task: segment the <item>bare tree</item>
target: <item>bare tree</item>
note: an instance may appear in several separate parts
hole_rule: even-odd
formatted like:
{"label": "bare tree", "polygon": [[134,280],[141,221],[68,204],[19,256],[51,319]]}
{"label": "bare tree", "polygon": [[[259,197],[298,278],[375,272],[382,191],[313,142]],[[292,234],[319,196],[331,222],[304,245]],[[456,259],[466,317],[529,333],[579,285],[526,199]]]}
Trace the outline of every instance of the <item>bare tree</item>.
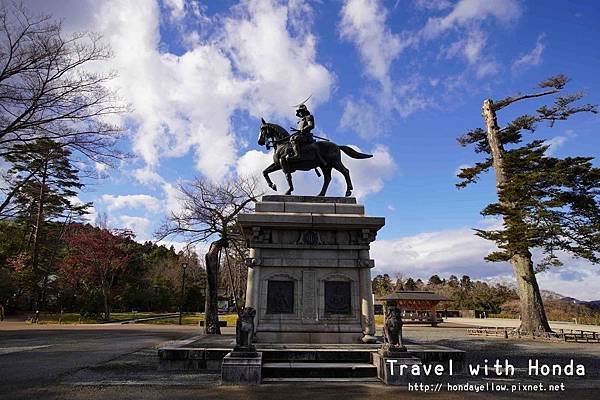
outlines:
{"label": "bare tree", "polygon": [[[231,244],[236,250],[245,245],[236,221],[236,217],[240,212],[249,211],[260,195],[257,190],[259,186],[256,178],[245,178],[237,177],[216,184],[200,177],[190,184],[180,184],[178,188],[180,196],[181,210],[172,213],[157,233],[157,237],[161,239],[171,235],[180,235],[187,239],[191,244],[210,241],[210,246],[205,258],[207,277],[207,288],[204,332],[208,334],[220,334],[218,319],[217,294],[222,249],[227,249]],[[232,285],[236,282],[231,278]],[[235,287],[231,290],[235,294]]]}
{"label": "bare tree", "polygon": [[[115,73],[91,72],[111,57],[110,49],[103,43],[99,35],[91,33],[78,33],[66,39],[63,35],[61,25],[49,16],[36,16],[21,5],[0,5],[0,159],[40,139],[49,139],[94,162],[108,163],[122,155],[114,149],[113,144],[122,130],[121,125],[110,122],[128,109],[107,86]],[[8,200],[21,188],[11,183],[5,193]],[[38,171],[32,171],[30,176],[20,180],[25,183]],[[2,208],[8,205],[2,202]]]}

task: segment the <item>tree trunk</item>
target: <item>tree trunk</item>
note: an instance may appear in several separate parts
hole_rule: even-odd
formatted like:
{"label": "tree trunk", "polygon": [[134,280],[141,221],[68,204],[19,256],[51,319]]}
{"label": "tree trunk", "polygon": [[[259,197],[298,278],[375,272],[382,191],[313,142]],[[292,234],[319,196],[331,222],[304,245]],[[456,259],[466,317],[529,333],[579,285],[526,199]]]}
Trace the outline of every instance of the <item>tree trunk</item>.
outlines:
{"label": "tree trunk", "polygon": [[[533,267],[532,256],[529,250],[524,252],[512,255],[510,260],[518,286],[518,292],[520,300],[521,320],[521,325],[519,330],[524,333],[530,333],[551,332],[544,309],[543,303]],[[504,163],[504,149],[500,140],[500,129],[497,123],[497,118],[491,98],[484,101],[482,108],[482,113],[487,129],[487,137],[492,157],[492,165],[495,171],[497,190],[499,196],[503,185],[507,182],[507,178]],[[501,205],[508,207],[513,207],[513,205],[500,200]]]}
{"label": "tree trunk", "polygon": [[540,292],[534,271],[531,253],[528,251],[524,254],[515,254],[510,260],[518,286],[518,292],[520,300],[521,322],[519,329],[522,333],[531,334],[547,332],[551,331],[545,312]]}
{"label": "tree trunk", "polygon": [[211,243],[209,250],[205,256],[205,260],[207,276],[207,289],[205,305],[204,334],[221,334],[218,317],[218,302],[217,298],[218,284],[219,254],[223,245],[222,238]]}
{"label": "tree trunk", "polygon": [[108,290],[104,288],[102,290],[103,295],[104,311],[104,318],[106,321],[110,321],[111,316],[110,305],[109,296],[110,298],[109,290]]}
{"label": "tree trunk", "polygon": [[38,311],[40,300],[40,290],[38,280],[39,252],[39,247],[42,235],[42,229],[44,221],[44,206],[48,164],[48,159],[46,158],[43,165],[42,174],[38,199],[38,206],[35,223],[32,250],[32,273],[34,281],[33,283],[34,311]]}

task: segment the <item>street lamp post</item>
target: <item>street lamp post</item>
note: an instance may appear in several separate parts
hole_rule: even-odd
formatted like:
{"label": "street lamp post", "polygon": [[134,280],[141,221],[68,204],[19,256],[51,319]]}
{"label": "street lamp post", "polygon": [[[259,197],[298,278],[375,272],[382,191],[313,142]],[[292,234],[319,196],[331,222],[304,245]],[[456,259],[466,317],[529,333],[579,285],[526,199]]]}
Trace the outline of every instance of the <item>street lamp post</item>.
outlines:
{"label": "street lamp post", "polygon": [[185,278],[186,270],[188,265],[187,262],[183,262],[182,265],[182,286],[180,303],[179,310],[179,325],[182,325],[183,305],[184,303],[185,287]]}

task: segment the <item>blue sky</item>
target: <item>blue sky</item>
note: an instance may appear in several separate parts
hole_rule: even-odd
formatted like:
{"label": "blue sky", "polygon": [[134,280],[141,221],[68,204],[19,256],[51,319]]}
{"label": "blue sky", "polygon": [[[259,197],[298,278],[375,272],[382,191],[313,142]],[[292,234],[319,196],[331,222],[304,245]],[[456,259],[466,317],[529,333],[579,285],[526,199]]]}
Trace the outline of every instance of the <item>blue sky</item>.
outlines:
{"label": "blue sky", "polygon": [[[369,161],[344,160],[350,167],[359,200],[365,203],[368,214],[386,216],[386,224],[372,250],[378,272],[425,278],[436,272],[443,276],[468,274],[476,278],[511,281],[511,270],[507,264],[487,264],[481,259],[494,246],[473,236],[471,228],[493,225],[497,221],[484,221],[478,212],[496,197],[491,175],[465,190],[456,190],[456,169],[480,159],[471,149],[458,147],[457,136],[482,124],[479,107],[486,97],[499,98],[532,89],[539,80],[561,72],[571,77],[570,90],[586,90],[588,102],[599,103],[600,93],[600,33],[597,27],[600,9],[595,2],[462,0],[458,1],[295,0],[199,1],[188,0],[54,1],[29,0],[24,4],[63,19],[66,31],[93,30],[101,32],[115,53],[109,67],[120,74],[113,85],[135,111],[122,122],[129,128],[120,146],[135,156],[114,170],[105,170],[107,178],[90,184],[80,199],[94,202],[95,213],[107,213],[111,225],[134,228],[139,240],[149,239],[166,214],[177,207],[176,184],[202,174],[215,182],[231,173],[258,173],[269,164],[270,154],[255,143],[260,117],[289,127],[295,123],[293,105],[312,94],[308,106],[316,117],[317,134],[376,155]],[[551,128],[541,127],[535,135],[550,141],[554,155],[600,155],[599,119],[595,116],[580,116]],[[539,275],[541,287],[585,299],[597,298],[598,268],[566,257],[566,268]],[[296,194],[315,194],[321,186],[313,171],[296,177]],[[530,101],[503,111],[499,123],[506,122],[520,113],[533,111],[540,101]],[[338,176],[328,194],[341,195],[344,189]],[[282,174],[273,174],[279,188],[285,188]]]}

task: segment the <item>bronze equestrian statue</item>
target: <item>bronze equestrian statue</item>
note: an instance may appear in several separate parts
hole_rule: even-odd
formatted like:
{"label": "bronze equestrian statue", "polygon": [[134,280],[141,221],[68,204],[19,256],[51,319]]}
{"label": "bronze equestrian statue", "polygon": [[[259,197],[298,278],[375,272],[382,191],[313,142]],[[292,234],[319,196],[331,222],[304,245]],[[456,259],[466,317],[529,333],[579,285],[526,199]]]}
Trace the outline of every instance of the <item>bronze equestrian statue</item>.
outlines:
{"label": "bronze equestrian statue", "polygon": [[330,141],[315,141],[311,132],[315,125],[314,118],[302,102],[296,111],[296,115],[300,118],[298,122],[298,129],[294,129],[295,133],[291,138],[289,134],[282,126],[261,120],[258,142],[259,146],[274,147],[273,163],[262,172],[270,188],[277,191],[276,185],[269,178],[270,173],[279,170],[283,170],[290,188],[284,193],[289,196],[293,191],[292,173],[299,170],[307,171],[313,169],[319,174],[317,168],[320,168],[324,176],[324,181],[319,196],[325,196],[330,182],[332,169],[336,169],[344,176],[347,187],[345,195],[347,197],[351,195],[353,188],[348,169],[343,164],[341,160],[341,152],[355,159],[364,159],[372,157],[372,155],[361,153],[345,145],[340,146]]}

